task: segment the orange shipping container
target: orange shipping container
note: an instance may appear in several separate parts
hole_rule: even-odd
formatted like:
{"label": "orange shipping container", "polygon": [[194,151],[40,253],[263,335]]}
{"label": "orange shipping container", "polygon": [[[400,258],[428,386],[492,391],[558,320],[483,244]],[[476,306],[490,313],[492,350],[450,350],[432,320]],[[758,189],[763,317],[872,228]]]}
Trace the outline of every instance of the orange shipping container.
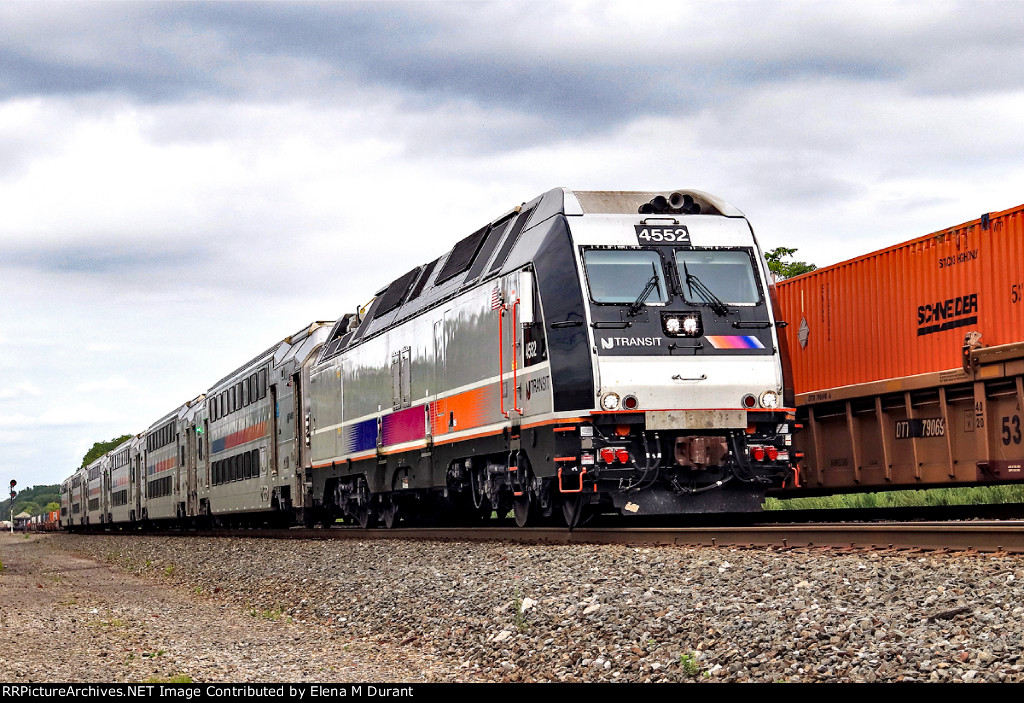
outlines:
{"label": "orange shipping container", "polygon": [[794,391],[799,395],[858,384],[958,368],[965,335],[973,330],[981,333],[980,345],[992,346],[1024,341],[1024,209],[1023,205],[781,282],[777,287],[793,369]]}

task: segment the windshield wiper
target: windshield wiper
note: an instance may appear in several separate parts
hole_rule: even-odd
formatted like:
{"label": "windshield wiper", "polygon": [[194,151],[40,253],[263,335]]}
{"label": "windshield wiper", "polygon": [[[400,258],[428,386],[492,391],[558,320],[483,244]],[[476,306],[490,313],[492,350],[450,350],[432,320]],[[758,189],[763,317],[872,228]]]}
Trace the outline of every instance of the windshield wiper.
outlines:
{"label": "windshield wiper", "polygon": [[654,263],[652,263],[652,270],[653,274],[636,300],[632,303],[627,312],[627,316],[636,316],[639,312],[646,300],[656,288],[658,284],[658,276]]}
{"label": "windshield wiper", "polygon": [[715,313],[722,316],[727,315],[729,310],[725,303],[712,292],[696,275],[689,273],[687,265],[683,262],[684,273],[687,286],[691,293],[695,290],[711,306]]}

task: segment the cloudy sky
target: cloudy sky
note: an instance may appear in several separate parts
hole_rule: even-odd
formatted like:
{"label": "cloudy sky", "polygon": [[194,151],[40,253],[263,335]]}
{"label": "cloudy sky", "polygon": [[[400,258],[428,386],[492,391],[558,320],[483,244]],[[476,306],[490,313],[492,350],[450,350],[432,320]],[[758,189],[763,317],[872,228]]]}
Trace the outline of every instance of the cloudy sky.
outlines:
{"label": "cloudy sky", "polygon": [[799,247],[798,259],[827,264],[1024,202],[1024,3],[1018,2],[545,2],[174,3],[2,2],[0,12],[0,479],[25,486],[62,481],[94,441],[140,431],[253,355],[313,320],[332,320],[367,300],[378,288],[519,203],[559,185],[577,189],[702,189],[721,196],[747,214],[764,247]]}

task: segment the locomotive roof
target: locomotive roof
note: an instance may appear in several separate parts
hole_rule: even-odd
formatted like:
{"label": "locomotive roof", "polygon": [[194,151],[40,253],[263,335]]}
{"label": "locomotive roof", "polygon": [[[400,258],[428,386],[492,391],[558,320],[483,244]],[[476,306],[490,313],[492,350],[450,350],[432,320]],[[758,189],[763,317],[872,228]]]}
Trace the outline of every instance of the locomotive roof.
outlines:
{"label": "locomotive roof", "polygon": [[554,216],[617,215],[637,216],[642,206],[658,196],[667,197],[673,193],[683,194],[699,205],[701,213],[729,217],[744,217],[740,211],[716,196],[698,190],[646,191],[574,191],[564,188],[556,188],[516,207],[457,242],[453,248],[433,262],[414,268],[379,291],[363,315],[357,329],[349,330],[350,314],[337,321],[321,353],[321,359],[329,358],[468,289],[513,270],[530,260],[542,242],[535,238],[521,236],[525,231]]}

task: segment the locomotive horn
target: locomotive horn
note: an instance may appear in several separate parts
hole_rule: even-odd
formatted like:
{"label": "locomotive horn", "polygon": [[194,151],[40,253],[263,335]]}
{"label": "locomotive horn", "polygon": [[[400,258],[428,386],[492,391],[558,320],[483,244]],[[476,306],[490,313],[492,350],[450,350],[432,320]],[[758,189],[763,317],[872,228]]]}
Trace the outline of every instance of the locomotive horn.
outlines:
{"label": "locomotive horn", "polygon": [[663,195],[658,195],[651,200],[651,204],[655,212],[660,213],[664,213],[668,206],[668,201]]}
{"label": "locomotive horn", "polygon": [[686,210],[690,208],[694,201],[690,195],[677,192],[673,192],[670,196],[668,201],[672,208]]}

